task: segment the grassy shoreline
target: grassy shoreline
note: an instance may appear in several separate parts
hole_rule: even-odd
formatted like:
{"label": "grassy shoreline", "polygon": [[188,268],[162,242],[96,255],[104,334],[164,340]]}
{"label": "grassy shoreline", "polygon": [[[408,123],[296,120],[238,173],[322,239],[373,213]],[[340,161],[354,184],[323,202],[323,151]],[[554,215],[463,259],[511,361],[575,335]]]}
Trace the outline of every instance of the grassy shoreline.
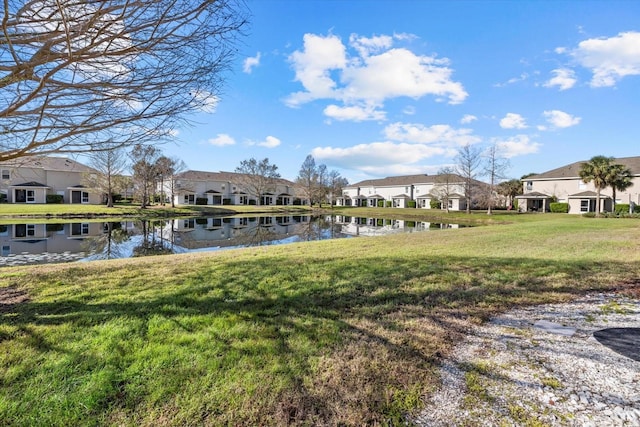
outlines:
{"label": "grassy shoreline", "polygon": [[372,238],[346,239],[227,251],[34,267],[13,267],[0,269],[0,288],[8,298],[0,307],[0,418],[16,425],[288,425],[350,425],[399,423],[404,415],[416,411],[438,382],[436,366],[469,327],[513,306],[567,300],[582,293],[640,286],[640,228],[637,221],[546,214],[521,216],[493,216],[494,225]]}

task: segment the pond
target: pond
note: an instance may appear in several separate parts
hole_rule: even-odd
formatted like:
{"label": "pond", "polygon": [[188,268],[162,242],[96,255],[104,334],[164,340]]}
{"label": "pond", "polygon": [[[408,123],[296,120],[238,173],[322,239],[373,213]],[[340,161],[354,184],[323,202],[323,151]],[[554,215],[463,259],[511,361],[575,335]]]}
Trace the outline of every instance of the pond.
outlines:
{"label": "pond", "polygon": [[213,251],[234,248],[267,245],[275,245],[306,241],[384,235],[394,233],[404,233],[446,228],[459,228],[457,224],[443,224],[386,219],[339,216],[282,216],[176,218],[159,220],[138,220],[122,222],[20,223],[0,226],[0,267],[4,266],[111,259],[163,254],[172,254],[202,251]]}

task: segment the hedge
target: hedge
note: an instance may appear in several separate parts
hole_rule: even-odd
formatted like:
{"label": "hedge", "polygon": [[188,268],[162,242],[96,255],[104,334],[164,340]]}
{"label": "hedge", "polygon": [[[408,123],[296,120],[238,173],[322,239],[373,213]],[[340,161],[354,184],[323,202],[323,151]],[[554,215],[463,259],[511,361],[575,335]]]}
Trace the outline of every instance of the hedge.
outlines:
{"label": "hedge", "polygon": [[431,199],[430,202],[430,208],[433,209],[440,209],[442,205],[441,202],[435,199]]}
{"label": "hedge", "polygon": [[553,202],[551,203],[550,204],[550,211],[554,213],[568,213],[569,211],[569,204],[567,203],[557,202]]}
{"label": "hedge", "polygon": [[51,204],[62,204],[63,202],[63,197],[62,195],[54,194],[48,194],[50,195],[46,195],[46,203]]}
{"label": "hedge", "polygon": [[416,206],[416,201],[412,200],[411,200],[407,202],[407,207],[410,208],[415,208]]}
{"label": "hedge", "polygon": [[206,197],[197,197],[195,201],[195,204],[198,205],[207,205],[208,201]]}

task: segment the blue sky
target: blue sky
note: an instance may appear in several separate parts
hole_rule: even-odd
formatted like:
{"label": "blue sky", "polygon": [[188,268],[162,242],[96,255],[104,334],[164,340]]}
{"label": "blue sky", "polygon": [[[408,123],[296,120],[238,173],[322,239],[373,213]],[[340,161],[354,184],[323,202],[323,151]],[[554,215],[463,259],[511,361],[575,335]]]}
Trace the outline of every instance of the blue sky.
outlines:
{"label": "blue sky", "polygon": [[294,179],[308,153],[330,169],[336,169],[352,183],[365,179],[419,173],[436,173],[441,167],[453,165],[458,147],[468,143],[484,147],[495,144],[509,160],[508,178],[517,178],[529,172],[541,172],[596,155],[619,157],[640,156],[640,1],[561,1],[247,0],[252,22],[239,47],[239,54],[214,110],[192,116],[193,126],[178,129],[177,142],[162,146],[164,153],[181,158],[191,170],[233,171],[243,159],[268,157],[284,178]]}

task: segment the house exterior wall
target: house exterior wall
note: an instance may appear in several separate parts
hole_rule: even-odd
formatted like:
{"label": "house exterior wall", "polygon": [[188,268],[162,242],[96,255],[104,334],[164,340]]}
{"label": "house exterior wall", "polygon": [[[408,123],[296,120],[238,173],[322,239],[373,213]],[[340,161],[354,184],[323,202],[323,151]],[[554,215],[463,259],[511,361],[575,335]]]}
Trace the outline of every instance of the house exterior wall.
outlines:
{"label": "house exterior wall", "polygon": [[[191,179],[178,176],[175,178],[174,187],[174,201],[175,205],[186,205],[195,204],[197,198],[207,198],[207,205],[221,205],[225,204],[240,205],[248,204],[251,202],[258,203],[257,197],[247,194],[240,184],[228,180],[218,179]],[[260,205],[274,205],[278,204],[289,205],[293,203],[294,195],[294,189],[292,185],[287,185],[278,183],[272,193],[263,195]],[[166,182],[164,188],[165,194],[171,194],[171,182]],[[289,196],[279,196],[285,194]]]}
{"label": "house exterior wall", "polygon": [[[523,196],[535,192],[556,197],[558,202],[569,203],[569,213],[574,214],[578,214],[585,213],[583,201],[591,199],[591,197],[575,197],[574,195],[589,191],[594,192],[598,192],[592,182],[585,183],[578,177],[554,179],[535,180],[527,179],[523,180]],[[640,176],[637,176],[632,179],[633,185],[625,191],[616,191],[616,203],[631,203],[640,204]],[[613,208],[611,200],[604,201],[607,198],[611,198],[613,195],[612,189],[609,187],[601,190],[602,203],[602,207],[605,211],[609,211]],[[595,205],[591,208],[595,209]]]}
{"label": "house exterior wall", "polygon": [[[83,183],[85,175],[89,169],[85,166],[74,161],[58,158],[53,161],[68,168],[63,170],[49,169],[47,159],[35,160],[31,164],[17,165],[5,163],[0,165],[0,192],[6,193],[8,203],[17,203],[16,197],[16,190],[30,190],[34,192],[34,198],[30,199],[25,203],[46,203],[46,195],[63,195],[63,203],[72,203],[71,191],[83,191],[88,193],[88,200],[84,203],[97,204],[102,204],[102,195],[94,190],[87,188],[79,188]],[[26,185],[31,183],[38,183],[38,186]]]}

